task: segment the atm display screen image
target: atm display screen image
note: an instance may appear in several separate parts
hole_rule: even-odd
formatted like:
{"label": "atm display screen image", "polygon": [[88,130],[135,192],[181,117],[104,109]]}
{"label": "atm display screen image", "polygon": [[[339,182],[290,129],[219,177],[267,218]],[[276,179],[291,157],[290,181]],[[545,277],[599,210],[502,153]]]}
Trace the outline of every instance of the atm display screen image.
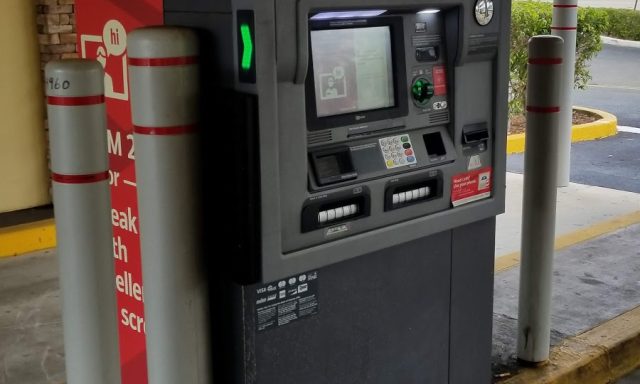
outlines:
{"label": "atm display screen image", "polygon": [[336,29],[311,31],[311,44],[317,117],[333,116],[342,114],[393,107],[395,103],[393,76],[393,65],[391,45],[391,32],[389,26]]}

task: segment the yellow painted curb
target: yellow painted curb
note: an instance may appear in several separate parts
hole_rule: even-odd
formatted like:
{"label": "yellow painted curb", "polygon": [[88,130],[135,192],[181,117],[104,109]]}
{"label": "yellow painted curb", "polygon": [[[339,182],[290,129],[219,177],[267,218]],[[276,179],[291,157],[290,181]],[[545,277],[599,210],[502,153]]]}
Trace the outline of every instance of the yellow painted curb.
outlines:
{"label": "yellow painted curb", "polygon": [[[589,227],[581,229],[577,231],[557,237],[555,241],[555,250],[557,251],[571,246],[626,227],[631,225],[640,223],[640,210],[633,213],[621,216],[595,224]],[[510,269],[520,263],[520,252],[514,252],[496,258],[494,271],[497,273]]]}
{"label": "yellow painted curb", "polygon": [[[589,123],[572,126],[572,142],[578,142],[598,139],[615,135],[617,134],[617,118],[613,115],[607,112],[589,108],[574,106],[574,109],[585,111],[601,116],[602,119]],[[507,154],[523,153],[525,149],[525,134],[514,134],[507,137]]]}
{"label": "yellow painted curb", "polygon": [[551,350],[549,364],[538,368],[522,368],[510,378],[500,379],[496,382],[502,384],[595,384],[610,383],[622,377],[636,368],[640,363],[640,326],[640,306],[577,336],[566,339]]}
{"label": "yellow painted curb", "polygon": [[36,222],[4,228],[0,228],[0,258],[16,256],[17,255],[55,247],[56,245],[56,237],[55,224],[53,219],[49,219]]}

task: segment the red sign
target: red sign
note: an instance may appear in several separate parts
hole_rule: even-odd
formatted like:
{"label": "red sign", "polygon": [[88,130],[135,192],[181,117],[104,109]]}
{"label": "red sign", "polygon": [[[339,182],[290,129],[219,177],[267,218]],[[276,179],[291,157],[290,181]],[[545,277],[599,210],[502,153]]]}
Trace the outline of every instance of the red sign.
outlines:
{"label": "red sign", "polygon": [[143,26],[163,24],[163,0],[76,0],[78,50],[84,58],[97,59],[105,69],[105,92],[108,121],[108,145],[110,165],[110,180],[112,199],[111,219],[113,226],[113,251],[116,273],[115,282],[117,293],[122,384],[147,384],[144,308],[144,293],[141,267],[138,210],[134,161],[135,155],[129,97],[127,62],[127,32]]}
{"label": "red sign", "polygon": [[447,94],[447,90],[446,85],[447,85],[445,68],[444,66],[433,66],[433,72],[434,94],[436,96],[442,96]]}
{"label": "red sign", "polygon": [[492,167],[487,167],[458,174],[452,177],[451,200],[454,207],[490,197],[491,193]]}

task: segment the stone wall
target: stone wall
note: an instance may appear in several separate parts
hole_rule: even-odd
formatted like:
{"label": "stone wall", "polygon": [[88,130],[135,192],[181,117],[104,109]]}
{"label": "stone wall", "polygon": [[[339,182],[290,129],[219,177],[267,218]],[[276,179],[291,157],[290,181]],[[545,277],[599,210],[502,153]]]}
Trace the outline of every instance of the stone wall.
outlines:
{"label": "stone wall", "polygon": [[78,57],[76,42],[76,23],[74,11],[74,7],[75,0],[35,0],[36,2],[38,37],[40,48],[42,70],[48,61],[60,59],[73,58]]}

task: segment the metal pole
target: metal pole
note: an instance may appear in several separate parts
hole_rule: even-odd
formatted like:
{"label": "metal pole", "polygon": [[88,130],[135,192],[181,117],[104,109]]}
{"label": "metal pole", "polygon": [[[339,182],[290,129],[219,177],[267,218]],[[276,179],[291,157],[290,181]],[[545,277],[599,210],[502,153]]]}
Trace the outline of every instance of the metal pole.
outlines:
{"label": "metal pole", "polygon": [[105,77],[101,66],[97,61],[79,60],[52,61],[45,68],[54,204],[62,299],[65,355],[67,380],[68,384],[107,384],[120,383],[117,312],[115,290],[109,182],[103,81]]}
{"label": "metal pole", "polygon": [[194,133],[197,121],[198,81],[198,43],[194,33],[186,29],[171,27],[152,27],[135,30],[128,37],[129,66],[132,112],[136,150],[136,169],[140,220],[143,278],[145,285],[145,302],[147,359],[150,384],[205,384],[210,382],[209,340],[208,333],[208,294],[202,259],[199,210],[202,208],[198,194],[197,137]]}
{"label": "metal pole", "polygon": [[558,149],[555,133],[559,126],[561,109],[559,105],[562,74],[562,55],[563,42],[561,38],[553,36],[535,36],[529,42],[529,56],[527,98],[527,131],[525,161],[520,279],[518,328],[518,358],[526,362],[537,363],[546,361],[549,356],[552,271],[554,249],[557,190],[555,184],[555,176],[557,171]]}
{"label": "metal pole", "polygon": [[634,6],[634,10],[637,10],[638,0],[636,0]]}
{"label": "metal pole", "polygon": [[560,128],[555,134],[559,144],[559,162],[557,174],[557,187],[567,187],[570,181],[572,114],[575,68],[578,0],[554,0],[553,6],[552,27],[551,26],[552,35],[560,37],[564,40],[564,47],[562,55],[563,61],[563,75],[560,106],[561,107],[560,118]]}

